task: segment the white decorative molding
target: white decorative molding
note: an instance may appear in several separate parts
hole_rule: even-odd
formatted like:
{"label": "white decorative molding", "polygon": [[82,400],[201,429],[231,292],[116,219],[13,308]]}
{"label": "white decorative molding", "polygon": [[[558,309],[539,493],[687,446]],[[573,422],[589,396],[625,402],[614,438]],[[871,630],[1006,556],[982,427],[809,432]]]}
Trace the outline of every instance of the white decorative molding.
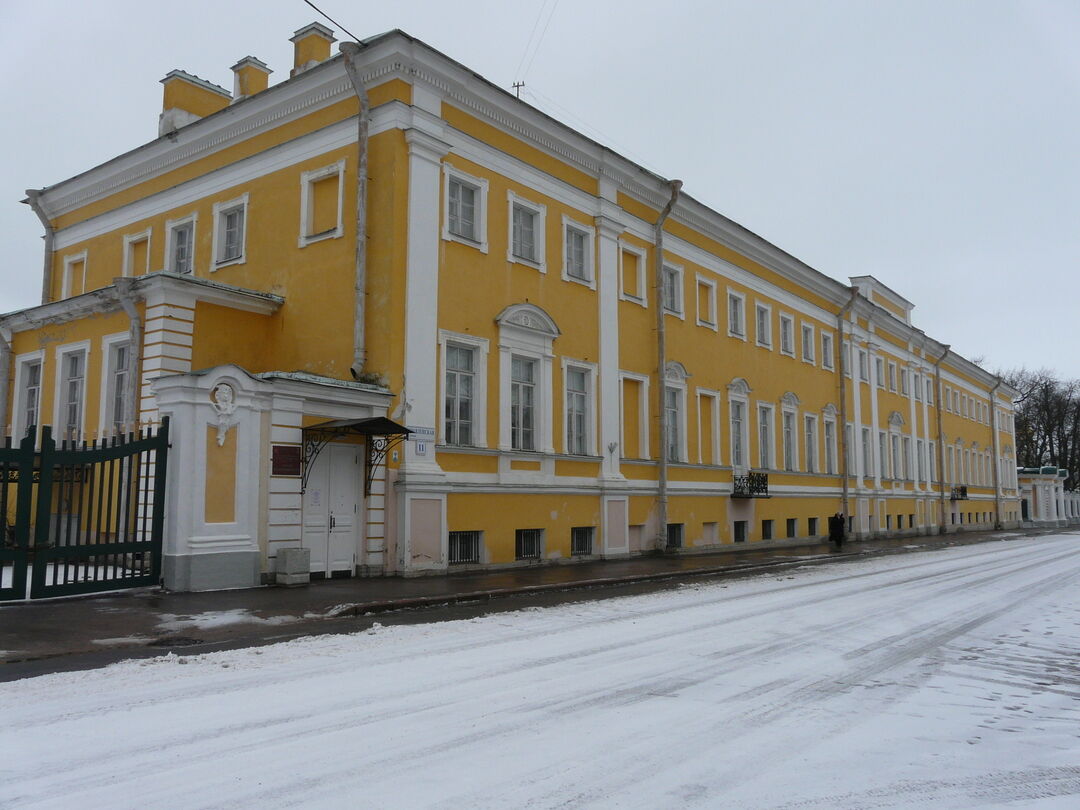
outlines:
{"label": "white decorative molding", "polygon": [[228,430],[237,424],[236,409],[236,392],[232,385],[226,382],[218,382],[210,392],[210,400],[217,417],[216,439],[218,446],[223,446]]}

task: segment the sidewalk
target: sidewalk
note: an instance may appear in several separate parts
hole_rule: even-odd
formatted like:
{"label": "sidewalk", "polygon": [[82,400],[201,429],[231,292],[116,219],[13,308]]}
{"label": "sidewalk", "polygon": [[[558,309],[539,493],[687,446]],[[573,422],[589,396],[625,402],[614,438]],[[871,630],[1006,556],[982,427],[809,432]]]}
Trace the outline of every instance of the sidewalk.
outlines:
{"label": "sidewalk", "polygon": [[[605,586],[612,596],[632,585],[639,591],[666,581],[681,581],[691,577],[726,576],[875,555],[1023,537],[1047,533],[1016,530],[853,542],[838,553],[821,543],[764,548],[742,547],[704,554],[647,557],[441,576],[334,579],[296,588],[275,587],[198,593],[170,593],[151,588],[86,597],[3,604],[0,608],[0,680],[10,680],[51,671],[91,668],[127,658],[152,656],[174,651],[188,654],[266,643],[313,634],[363,630],[373,622],[372,614],[400,613],[378,616],[379,621],[431,621],[525,606],[522,597],[535,597],[541,605],[594,597],[582,591]],[[416,607],[468,605],[463,610],[417,611]]]}

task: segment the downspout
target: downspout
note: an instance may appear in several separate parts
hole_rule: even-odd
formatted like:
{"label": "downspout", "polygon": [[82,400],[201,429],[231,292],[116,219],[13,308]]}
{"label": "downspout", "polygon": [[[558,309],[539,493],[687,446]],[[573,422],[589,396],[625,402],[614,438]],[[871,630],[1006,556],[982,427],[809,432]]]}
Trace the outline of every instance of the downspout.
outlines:
{"label": "downspout", "polygon": [[1001,492],[999,446],[997,423],[996,393],[1003,383],[1002,378],[997,378],[997,382],[990,393],[990,407],[993,461],[992,465],[995,494],[995,529],[1000,530],[1003,526],[1001,518],[1002,497]]}
{"label": "downspout", "polygon": [[[6,326],[0,325],[0,442],[7,433],[9,412],[8,399],[10,392],[10,380],[12,372],[13,354],[11,346],[11,332]],[[17,445],[19,438],[12,436],[13,444]]]}
{"label": "downspout", "polygon": [[657,544],[658,551],[664,551],[667,546],[668,499],[668,460],[667,453],[668,433],[665,414],[666,368],[666,341],[665,318],[663,303],[663,226],[677,201],[683,182],[679,180],[670,180],[670,197],[655,225],[655,293],[657,328],[658,374],[657,396],[659,421],[658,517]]}
{"label": "downspout", "polygon": [[937,448],[938,452],[938,471],[940,488],[939,499],[939,534],[945,534],[947,531],[945,519],[945,492],[944,435],[942,417],[942,403],[941,364],[952,348],[946,344],[943,354],[934,362],[936,387],[935,410],[937,420],[938,436]]}
{"label": "downspout", "polygon": [[370,105],[368,95],[364,87],[357,62],[361,49],[359,43],[346,41],[339,44],[339,50],[343,55],[345,69],[359,102],[357,147],[356,210],[355,236],[354,333],[352,364],[350,370],[353,377],[359,380],[365,369],[366,361],[365,329],[366,321],[366,242],[368,151],[368,138]]}
{"label": "downspout", "polygon": [[32,209],[38,217],[45,230],[44,241],[43,278],[41,303],[45,304],[50,302],[52,298],[52,284],[54,245],[55,231],[40,201],[41,190],[27,189],[25,192],[27,196],[26,202]]}
{"label": "downspout", "polygon": [[114,282],[118,300],[129,319],[129,348],[131,359],[126,388],[124,392],[124,411],[130,421],[133,430],[138,430],[139,418],[136,409],[142,373],[144,322],[136,306],[132,288],[135,282],[134,278],[115,278]]}
{"label": "downspout", "polygon": [[846,383],[849,357],[848,352],[844,351],[844,343],[843,322],[853,306],[858,295],[857,287],[851,287],[850,298],[837,314],[836,319],[837,336],[836,349],[839,359],[837,366],[839,370],[840,438],[841,447],[840,460],[842,480],[842,513],[846,522],[850,518],[849,499],[849,469],[848,465],[849,451],[847,424],[847,388]]}

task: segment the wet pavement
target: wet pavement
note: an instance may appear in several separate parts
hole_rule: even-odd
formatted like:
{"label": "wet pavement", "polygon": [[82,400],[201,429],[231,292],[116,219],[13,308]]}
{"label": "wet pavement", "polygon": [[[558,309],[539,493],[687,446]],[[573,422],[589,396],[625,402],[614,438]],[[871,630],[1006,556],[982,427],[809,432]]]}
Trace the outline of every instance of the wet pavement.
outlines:
{"label": "wet pavement", "polygon": [[374,624],[433,622],[570,601],[614,597],[672,587],[696,578],[741,576],[796,566],[838,563],[878,555],[998,540],[1018,540],[1041,534],[1070,532],[1058,531],[973,532],[943,536],[910,537],[849,543],[838,553],[824,543],[739,547],[708,553],[637,557],[633,559],[522,567],[491,572],[473,572],[440,576],[330,579],[295,588],[274,587],[198,593],[172,593],[154,588],[83,597],[0,604],[0,682],[52,672],[93,668],[124,659],[173,653],[186,654],[271,643],[307,635],[361,631]]}

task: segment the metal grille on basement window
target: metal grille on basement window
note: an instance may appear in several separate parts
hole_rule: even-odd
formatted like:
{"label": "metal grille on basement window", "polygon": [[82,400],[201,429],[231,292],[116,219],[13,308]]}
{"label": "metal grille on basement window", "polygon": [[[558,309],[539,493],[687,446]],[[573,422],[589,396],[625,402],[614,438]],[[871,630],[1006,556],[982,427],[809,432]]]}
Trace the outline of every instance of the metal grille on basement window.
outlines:
{"label": "metal grille on basement window", "polygon": [[594,527],[589,526],[587,527],[573,527],[571,530],[571,552],[572,556],[587,556],[593,554],[593,545]]}
{"label": "metal grille on basement window", "polygon": [[534,559],[541,558],[543,529],[520,529],[516,531],[516,541],[515,546],[516,556],[517,560]]}
{"label": "metal grille on basement window", "polygon": [[684,528],[684,524],[669,523],[667,526],[667,548],[681,548],[683,544]]}
{"label": "metal grille on basement window", "polygon": [[457,564],[480,563],[480,550],[481,532],[477,531],[449,531],[448,554],[450,564]]}

